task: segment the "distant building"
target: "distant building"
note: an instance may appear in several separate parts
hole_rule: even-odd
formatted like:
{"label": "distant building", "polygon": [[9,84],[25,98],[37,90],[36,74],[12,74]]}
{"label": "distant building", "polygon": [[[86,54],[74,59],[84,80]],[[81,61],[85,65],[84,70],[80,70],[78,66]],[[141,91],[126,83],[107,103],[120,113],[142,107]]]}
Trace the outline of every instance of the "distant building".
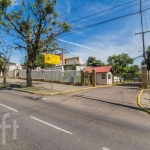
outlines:
{"label": "distant building", "polygon": [[11,62],[6,65],[7,71],[7,76],[12,77],[16,77],[14,78],[19,77],[19,70],[22,70],[22,65],[21,65],[14,63]]}
{"label": "distant building", "polygon": [[76,65],[76,70],[78,71],[82,70],[85,66],[85,64],[83,60],[82,61],[81,57],[74,57],[68,58],[67,59],[66,54],[59,54],[61,59],[61,64],[64,68],[64,70],[74,70],[72,69],[73,65]]}

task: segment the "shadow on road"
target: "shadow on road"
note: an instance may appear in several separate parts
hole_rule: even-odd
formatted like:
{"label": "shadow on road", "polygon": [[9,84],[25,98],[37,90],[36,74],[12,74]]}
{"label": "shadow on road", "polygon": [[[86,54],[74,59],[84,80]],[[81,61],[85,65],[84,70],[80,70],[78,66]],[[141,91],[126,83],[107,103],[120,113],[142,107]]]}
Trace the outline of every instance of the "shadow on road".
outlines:
{"label": "shadow on road", "polygon": [[76,97],[88,99],[90,100],[97,101],[109,104],[118,106],[123,107],[124,107],[136,110],[142,110],[140,108],[132,106],[122,104],[118,103],[111,102],[102,100],[103,99],[97,99],[92,97],[81,95],[73,95]]}
{"label": "shadow on road", "polygon": [[121,86],[128,87],[137,88],[141,88],[142,87],[142,83],[141,82],[137,82],[135,83],[130,83],[126,84],[128,83],[117,84],[116,86]]}

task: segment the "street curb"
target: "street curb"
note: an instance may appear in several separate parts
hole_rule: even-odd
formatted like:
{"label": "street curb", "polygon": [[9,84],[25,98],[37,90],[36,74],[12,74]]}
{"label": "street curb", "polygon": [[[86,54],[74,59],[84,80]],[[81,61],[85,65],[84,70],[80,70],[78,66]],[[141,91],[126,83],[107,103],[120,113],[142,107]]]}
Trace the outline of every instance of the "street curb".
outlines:
{"label": "street curb", "polygon": [[142,94],[144,90],[142,89],[139,94],[137,98],[137,103],[139,107],[147,113],[150,114],[150,110],[149,110],[141,104],[141,94]]}
{"label": "street curb", "polygon": [[33,94],[40,95],[49,96],[61,94],[69,93],[79,91],[92,89],[105,87],[109,87],[113,85],[107,85],[103,86],[91,87],[79,89],[73,90],[64,91],[60,92],[46,93],[33,92]]}
{"label": "street curb", "polygon": [[38,95],[47,96],[51,96],[61,94],[69,93],[79,91],[93,89],[105,87],[110,87],[113,85],[103,85],[101,86],[91,87],[78,89],[74,90],[70,90],[58,92],[48,93],[44,93],[40,92],[28,91],[22,90],[15,88],[11,88],[5,87],[3,88],[8,89],[11,90],[9,89],[22,92],[27,93]]}
{"label": "street curb", "polygon": [[0,88],[10,90],[20,91],[21,92],[33,94],[33,92],[29,91],[21,90],[16,88],[4,87],[0,87]]}

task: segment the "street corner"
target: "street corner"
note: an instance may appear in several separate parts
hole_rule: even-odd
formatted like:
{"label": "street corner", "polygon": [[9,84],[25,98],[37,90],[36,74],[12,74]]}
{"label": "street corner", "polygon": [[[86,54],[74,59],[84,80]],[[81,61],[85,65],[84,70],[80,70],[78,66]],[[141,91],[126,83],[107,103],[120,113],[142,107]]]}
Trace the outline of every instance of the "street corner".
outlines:
{"label": "street corner", "polygon": [[150,90],[146,90],[142,89],[139,93],[137,99],[137,103],[140,108],[147,113],[150,114],[150,97],[149,99],[150,95]]}

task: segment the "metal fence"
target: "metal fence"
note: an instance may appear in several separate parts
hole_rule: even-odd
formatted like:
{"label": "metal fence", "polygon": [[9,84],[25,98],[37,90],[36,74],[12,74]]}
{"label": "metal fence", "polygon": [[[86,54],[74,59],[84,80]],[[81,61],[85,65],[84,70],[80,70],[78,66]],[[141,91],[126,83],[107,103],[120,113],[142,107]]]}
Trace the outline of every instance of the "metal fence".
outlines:
{"label": "metal fence", "polygon": [[81,82],[81,72],[80,71],[76,71],[70,70],[72,71],[67,71],[61,72],[60,81],[61,82],[73,82],[78,83],[76,82]]}
{"label": "metal fence", "polygon": [[147,74],[148,86],[150,89],[150,71],[147,71]]}
{"label": "metal fence", "polygon": [[[74,70],[62,71],[64,72],[57,70],[43,70],[45,69],[41,70],[42,71],[38,72],[35,70],[32,71],[32,79],[41,79],[47,81],[53,81],[51,80],[58,82],[69,83],[67,82],[72,83],[80,83],[81,81],[81,72],[79,71]],[[19,73],[19,77],[22,78],[26,78],[26,70],[20,70]]]}

